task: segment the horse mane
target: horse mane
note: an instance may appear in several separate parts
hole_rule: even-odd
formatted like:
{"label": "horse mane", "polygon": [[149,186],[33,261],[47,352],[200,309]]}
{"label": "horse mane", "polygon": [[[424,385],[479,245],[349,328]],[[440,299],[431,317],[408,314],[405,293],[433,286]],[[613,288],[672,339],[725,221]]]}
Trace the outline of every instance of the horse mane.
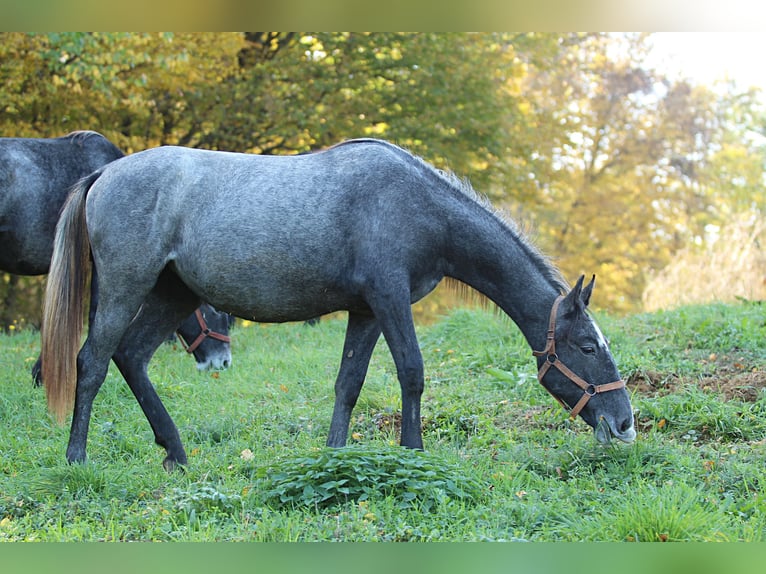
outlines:
{"label": "horse mane", "polygon": [[[413,160],[426,172],[437,178],[453,192],[475,203],[500,222],[505,229],[514,237],[520,247],[550,284],[561,293],[566,293],[570,290],[570,286],[560,271],[545,254],[538,249],[527,235],[521,231],[515,221],[506,214],[493,205],[487,196],[476,191],[472,186],[467,178],[461,178],[451,171],[439,169],[419,156],[400,146],[387,141],[373,138],[358,138],[345,141],[335,145],[330,148],[359,143],[371,143],[381,145],[404,155],[408,158]],[[464,290],[460,283],[455,281],[460,291]]]}
{"label": "horse mane", "polygon": [[91,130],[77,130],[69,133],[62,137],[66,139],[70,139],[74,143],[78,143],[90,138],[91,137],[99,137],[104,138],[104,136],[98,132]]}
{"label": "horse mane", "polygon": [[459,177],[449,171],[440,170],[421,159],[417,158],[430,169],[447,184],[449,188],[461,194],[481,207],[491,216],[498,220],[501,224],[515,239],[519,246],[545,278],[553,287],[561,293],[565,293],[570,290],[570,286],[559,269],[553,263],[532,241],[530,237],[520,229],[517,223],[504,212],[493,205],[487,196],[476,191],[467,179]]}

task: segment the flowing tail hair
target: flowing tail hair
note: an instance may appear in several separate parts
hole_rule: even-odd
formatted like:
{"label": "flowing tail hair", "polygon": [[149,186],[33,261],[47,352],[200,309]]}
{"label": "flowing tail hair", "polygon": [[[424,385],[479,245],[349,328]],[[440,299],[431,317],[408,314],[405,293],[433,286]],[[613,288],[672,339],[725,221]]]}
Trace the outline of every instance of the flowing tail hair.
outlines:
{"label": "flowing tail hair", "polygon": [[85,204],[88,191],[101,174],[100,170],[85,177],[74,185],[62,210],[55,233],[53,253],[45,293],[41,331],[41,343],[42,375],[49,410],[61,425],[73,407],[77,380],[77,355],[83,330],[83,325],[85,294],[90,276],[91,260],[90,243],[86,221]]}

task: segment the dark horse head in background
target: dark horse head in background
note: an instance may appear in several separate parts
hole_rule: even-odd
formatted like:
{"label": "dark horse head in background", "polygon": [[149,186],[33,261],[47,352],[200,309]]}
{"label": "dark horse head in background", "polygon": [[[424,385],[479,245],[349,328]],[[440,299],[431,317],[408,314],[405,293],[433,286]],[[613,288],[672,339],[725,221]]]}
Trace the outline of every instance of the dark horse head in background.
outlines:
{"label": "dark horse head in background", "polygon": [[[187,353],[194,354],[198,370],[213,369],[227,369],[231,363],[231,352],[222,343],[230,344],[230,338],[227,334],[235,318],[226,313],[222,313],[207,303],[203,303],[195,312],[184,319],[176,330],[176,334]],[[222,351],[228,350],[228,354]]]}
{"label": "dark horse head in background", "polygon": [[[39,275],[47,273],[51,259],[56,223],[69,191],[78,180],[124,155],[122,151],[100,134],[92,131],[80,131],[56,138],[0,138],[0,270],[19,275]],[[230,342],[210,337],[194,354],[199,368],[226,368],[231,362]],[[227,335],[229,330],[229,316],[207,306],[205,313],[208,323],[214,331]],[[184,322],[183,328],[187,336],[193,340],[201,333],[201,327],[195,322]],[[38,361],[33,369],[33,377],[39,383],[40,366]]]}
{"label": "dark horse head in background", "polygon": [[[348,326],[335,388],[335,403],[327,442],[330,447],[345,445],[352,410],[360,393],[375,346],[382,333],[394,359],[402,395],[401,445],[422,449],[420,410],[425,370],[410,307],[446,277],[468,284],[496,303],[520,328],[531,348],[540,351],[541,382],[558,399],[595,429],[598,441],[633,441],[636,435],[630,400],[605,339],[586,310],[594,284],[584,287],[581,278],[571,290],[556,269],[470,187],[391,143],[366,139],[346,142],[317,153],[297,156],[262,156],[173,147],[154,148],[113,162],[80,182],[65,207],[57,232],[43,320],[43,352],[48,405],[61,421],[74,406],[67,456],[68,461],[84,461],[92,403],[103,382],[110,359],[114,359],[135,396],[158,401],[146,368],[157,346],[203,300],[239,317],[261,322],[301,321],[339,310],[348,310]],[[178,431],[166,409],[144,410],[159,444],[165,448],[166,469],[188,461]],[[100,300],[86,340],[78,354],[82,320],[83,292],[91,253],[99,272]],[[127,353],[125,348],[138,338],[148,342],[137,353]],[[128,210],[136,216],[128,220],[120,214]]]}

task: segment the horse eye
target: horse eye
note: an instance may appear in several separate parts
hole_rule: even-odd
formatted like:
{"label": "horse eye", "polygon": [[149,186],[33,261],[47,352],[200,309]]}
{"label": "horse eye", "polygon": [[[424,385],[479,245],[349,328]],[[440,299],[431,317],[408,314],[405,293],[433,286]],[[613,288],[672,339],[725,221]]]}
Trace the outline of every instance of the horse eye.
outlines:
{"label": "horse eye", "polygon": [[587,355],[591,355],[595,354],[596,350],[595,347],[591,346],[582,346],[581,349],[582,352]]}

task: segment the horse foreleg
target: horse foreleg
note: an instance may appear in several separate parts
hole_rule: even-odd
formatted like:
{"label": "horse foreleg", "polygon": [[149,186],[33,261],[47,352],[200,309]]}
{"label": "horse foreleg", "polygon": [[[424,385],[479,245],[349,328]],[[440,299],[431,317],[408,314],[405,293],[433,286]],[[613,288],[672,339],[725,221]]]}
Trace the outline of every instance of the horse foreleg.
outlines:
{"label": "horse foreleg", "polygon": [[340,368],[335,384],[335,402],[327,444],[331,447],[341,447],[346,444],[351,414],[360,393],[367,371],[371,356],[381,332],[378,322],[374,317],[349,312],[349,316]]}
{"label": "horse foreleg", "polygon": [[424,371],[423,360],[416,336],[409,299],[409,291],[406,297],[391,297],[381,298],[372,304],[396,366],[402,397],[402,411],[401,446],[418,449],[423,449],[420,414],[421,398],[424,387]]}

